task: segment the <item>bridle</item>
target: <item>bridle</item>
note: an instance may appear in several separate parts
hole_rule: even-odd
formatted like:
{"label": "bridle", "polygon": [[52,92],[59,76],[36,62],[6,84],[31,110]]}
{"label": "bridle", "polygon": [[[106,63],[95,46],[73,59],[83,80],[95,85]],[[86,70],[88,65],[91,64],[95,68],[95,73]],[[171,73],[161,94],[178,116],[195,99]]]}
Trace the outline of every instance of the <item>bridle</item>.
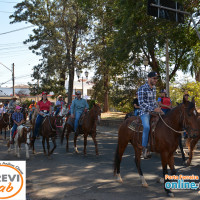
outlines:
{"label": "bridle", "polygon": [[[188,127],[186,123],[185,110],[189,108],[188,107],[184,107],[184,112],[183,110],[180,114],[180,122],[182,118],[183,115],[183,119],[182,122],[183,120],[182,128],[183,126],[183,131],[178,131],[174,129],[165,122],[162,117],[160,113],[159,112],[159,116],[163,123],[169,128],[173,131],[180,134],[184,134],[185,132],[189,133],[189,127]],[[197,131],[199,130],[197,129],[190,128],[190,130]]]}

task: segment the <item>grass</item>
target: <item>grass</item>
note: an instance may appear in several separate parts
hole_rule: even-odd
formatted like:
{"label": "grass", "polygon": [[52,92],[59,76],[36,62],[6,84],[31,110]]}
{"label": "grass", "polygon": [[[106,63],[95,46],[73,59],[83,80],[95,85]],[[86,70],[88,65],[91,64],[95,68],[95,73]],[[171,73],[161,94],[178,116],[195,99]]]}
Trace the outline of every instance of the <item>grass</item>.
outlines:
{"label": "grass", "polygon": [[122,112],[107,112],[105,113],[101,113],[101,119],[104,120],[123,120],[126,114]]}

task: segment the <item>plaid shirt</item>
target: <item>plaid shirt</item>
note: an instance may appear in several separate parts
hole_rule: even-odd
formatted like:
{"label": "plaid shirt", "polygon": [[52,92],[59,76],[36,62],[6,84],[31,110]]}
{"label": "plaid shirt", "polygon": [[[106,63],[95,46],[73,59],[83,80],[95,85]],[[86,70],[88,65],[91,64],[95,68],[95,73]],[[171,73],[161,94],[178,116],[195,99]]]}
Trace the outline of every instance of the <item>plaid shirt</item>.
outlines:
{"label": "plaid shirt", "polygon": [[138,100],[140,108],[139,114],[140,116],[144,114],[147,114],[152,111],[157,107],[158,107],[156,100],[156,89],[154,85],[153,88],[150,87],[147,81],[146,83],[139,88],[138,93]]}
{"label": "plaid shirt", "polygon": [[23,114],[21,112],[17,113],[19,112],[14,112],[12,115],[12,119],[16,121],[17,122],[19,122],[24,119]]}

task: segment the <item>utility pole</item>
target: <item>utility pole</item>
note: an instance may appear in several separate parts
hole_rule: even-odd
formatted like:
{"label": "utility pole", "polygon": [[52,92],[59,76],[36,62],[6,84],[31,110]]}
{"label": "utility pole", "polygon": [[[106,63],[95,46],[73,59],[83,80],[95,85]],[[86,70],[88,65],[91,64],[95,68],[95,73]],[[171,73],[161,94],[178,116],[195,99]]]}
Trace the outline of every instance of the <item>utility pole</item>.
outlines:
{"label": "utility pole", "polygon": [[13,96],[15,96],[15,84],[14,80],[15,82],[14,75],[14,62],[12,65],[12,74],[13,88]]}
{"label": "utility pole", "polygon": [[166,89],[167,95],[169,98],[170,93],[169,95],[169,58],[168,43],[168,39],[166,39]]}

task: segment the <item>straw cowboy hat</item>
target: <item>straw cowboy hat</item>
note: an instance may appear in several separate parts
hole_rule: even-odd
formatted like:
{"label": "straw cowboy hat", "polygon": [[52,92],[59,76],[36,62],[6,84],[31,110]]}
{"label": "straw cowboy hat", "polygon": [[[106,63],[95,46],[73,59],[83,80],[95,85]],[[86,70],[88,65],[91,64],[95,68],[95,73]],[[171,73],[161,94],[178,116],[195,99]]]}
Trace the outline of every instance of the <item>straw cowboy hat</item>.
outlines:
{"label": "straw cowboy hat", "polygon": [[18,98],[15,94],[13,97],[12,95],[12,99],[17,99]]}

